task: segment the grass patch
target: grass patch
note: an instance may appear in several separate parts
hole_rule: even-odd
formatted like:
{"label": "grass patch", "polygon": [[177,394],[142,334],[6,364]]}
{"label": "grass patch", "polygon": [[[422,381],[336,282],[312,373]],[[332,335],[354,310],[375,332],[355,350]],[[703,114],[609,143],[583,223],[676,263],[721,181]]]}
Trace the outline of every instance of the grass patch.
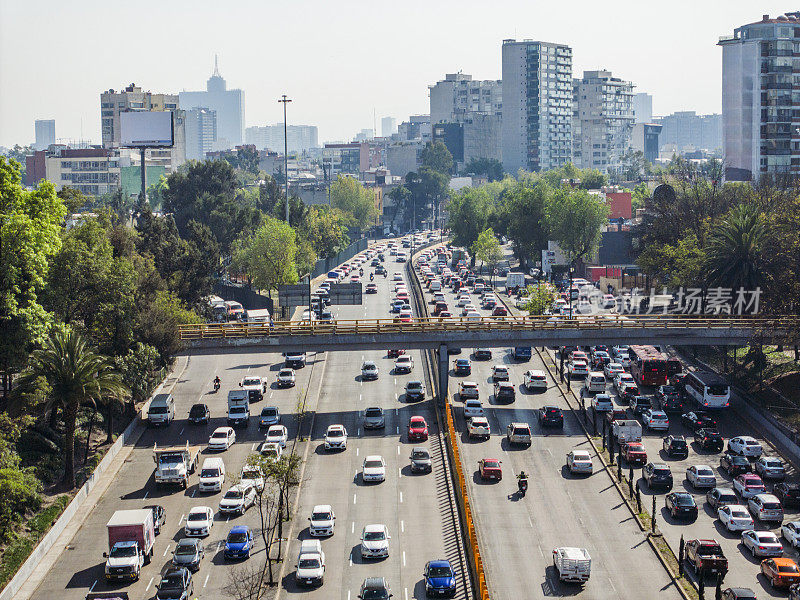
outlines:
{"label": "grass patch", "polygon": [[32,552],[38,542],[62,513],[71,499],[69,495],[65,494],[56,498],[55,502],[35,514],[26,524],[26,529],[18,533],[14,540],[4,550],[0,567],[0,589],[4,588]]}

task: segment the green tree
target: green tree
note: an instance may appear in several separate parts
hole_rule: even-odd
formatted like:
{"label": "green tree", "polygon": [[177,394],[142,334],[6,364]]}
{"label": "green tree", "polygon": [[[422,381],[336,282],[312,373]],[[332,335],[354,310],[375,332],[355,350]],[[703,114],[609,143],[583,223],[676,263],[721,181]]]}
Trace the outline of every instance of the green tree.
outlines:
{"label": "green tree", "polygon": [[334,256],[348,244],[348,238],[345,232],[341,216],[338,212],[326,206],[315,205],[309,208],[305,219],[300,228],[300,236],[309,241],[316,254],[323,258]]}
{"label": "green tree", "polygon": [[502,249],[499,242],[492,229],[486,229],[479,234],[478,238],[472,246],[472,251],[477,260],[480,260],[482,265],[487,265],[493,274],[494,268],[503,258]]}
{"label": "green tree", "polygon": [[64,438],[64,472],[62,483],[67,489],[75,488],[74,452],[77,412],[82,404],[107,396],[122,396],[127,392],[120,376],[109,359],[91,349],[86,339],[74,330],[55,329],[41,349],[32,352],[29,370],[23,377],[21,382],[23,386],[41,376],[47,381],[52,389],[53,401],[62,406],[65,427]]}
{"label": "green tree", "polygon": [[477,240],[479,236],[487,227],[492,206],[491,201],[486,191],[480,188],[464,188],[452,196],[447,206],[448,216],[448,226],[452,235],[452,244],[470,249]]}
{"label": "green tree", "polygon": [[162,174],[157,182],[150,184],[147,188],[147,195],[149,204],[151,209],[156,210],[163,206],[164,198],[164,194],[168,186],[168,181],[166,176]]}
{"label": "green tree", "polygon": [[584,190],[563,187],[556,190],[549,196],[546,207],[548,227],[553,238],[571,262],[589,256],[599,245],[602,227],[607,223],[609,210],[604,201]]}
{"label": "green tree", "polygon": [[136,328],[138,340],[142,343],[152,346],[158,351],[162,365],[169,364],[181,348],[181,343],[178,333],[180,325],[202,322],[198,315],[189,309],[174,293],[164,290],[156,290],[152,296],[147,298],[136,315]]}
{"label": "green tree", "polygon": [[411,193],[412,214],[413,220],[412,229],[417,228],[423,221],[432,219],[435,215],[435,209],[441,205],[449,196],[449,184],[450,178],[447,173],[439,171],[427,166],[423,166],[416,172],[411,172],[406,175],[406,186]]}
{"label": "green tree", "polygon": [[373,223],[377,215],[375,204],[375,195],[373,191],[367,189],[353,177],[347,177],[340,174],[330,187],[331,206],[340,211],[345,225],[363,230]]}
{"label": "green tree", "polygon": [[[391,202],[390,204],[392,208],[391,215],[391,219],[389,223],[390,228],[394,230],[396,222],[401,225],[410,224],[412,217],[412,204],[413,196],[408,188],[404,185],[400,185],[389,192],[387,196]],[[386,211],[386,204],[384,210]]]}
{"label": "green tree", "polygon": [[523,307],[531,315],[543,315],[546,311],[550,310],[556,298],[556,294],[555,290],[552,286],[545,284],[535,285],[531,285],[527,286],[525,294],[529,299],[528,303]]}
{"label": "green tree", "polygon": [[706,263],[706,254],[698,245],[697,238],[693,235],[689,235],[674,244],[651,244],[639,255],[637,262],[644,273],[656,279],[663,284],[675,287],[701,287],[705,285]]}
{"label": "green tree", "polygon": [[428,142],[421,153],[421,163],[422,167],[426,167],[431,169],[440,173],[448,174],[452,171],[453,165],[453,158],[451,153],[443,142],[437,141],[436,143]]}
{"label": "green tree", "polygon": [[580,187],[581,189],[590,190],[594,190],[599,189],[606,185],[608,180],[607,175],[596,169],[584,169],[579,172],[578,176],[581,180]]}
{"label": "green tree", "polygon": [[632,192],[632,208],[633,216],[636,216],[637,210],[645,207],[651,195],[649,189],[645,183],[638,183]]}
{"label": "green tree", "polygon": [[500,228],[513,243],[514,253],[520,261],[524,262],[541,255],[541,250],[546,249],[548,238],[548,225],[546,208],[548,194],[553,192],[544,182],[540,182],[532,187],[521,183],[509,189],[503,194],[498,213],[498,220],[503,223]]}
{"label": "green tree", "polygon": [[57,196],[63,201],[67,214],[72,214],[77,212],[89,203],[89,198],[78,190],[69,186],[64,186],[61,190],[57,192]]}
{"label": "green tree", "polygon": [[725,218],[714,226],[709,237],[707,253],[707,263],[710,281],[720,286],[735,289],[754,289],[762,283],[762,269],[763,265],[762,252],[766,239],[767,233],[763,216],[758,207],[749,203],[735,206]]}
{"label": "green tree", "polygon": [[466,173],[486,176],[490,182],[498,181],[503,178],[504,172],[502,164],[499,160],[490,158],[473,158],[465,165],[464,172]]}
{"label": "green tree", "polygon": [[283,189],[279,184],[274,177],[267,175],[264,178],[264,182],[259,185],[259,199],[256,208],[265,213],[272,214],[276,205],[282,201],[284,195]]}
{"label": "green tree", "polygon": [[234,246],[232,269],[246,274],[255,288],[272,291],[280,285],[297,283],[298,279],[296,260],[298,249],[296,232],[289,224],[271,217],[266,217],[263,223],[252,235],[243,238]]}
{"label": "green tree", "polygon": [[[289,224],[296,228],[302,225],[308,217],[309,207],[304,203],[300,197],[294,195],[289,198]],[[272,216],[280,220],[284,220],[286,213],[286,203],[285,198],[281,197],[277,204],[273,207]]]}
{"label": "green tree", "polygon": [[52,184],[43,181],[34,191],[27,191],[22,187],[18,165],[0,157],[0,250],[0,343],[0,373],[4,374],[4,391],[9,387],[9,377],[23,365],[34,343],[43,338],[50,319],[40,303],[40,297],[44,289],[49,260],[58,250],[61,244],[60,232],[65,214],[64,203],[56,194]]}
{"label": "green tree", "polygon": [[26,157],[30,155],[34,154],[34,149],[30,146],[22,146],[16,143],[10,150],[7,156],[7,161],[16,161],[23,180],[26,178],[26,163],[27,165]]}

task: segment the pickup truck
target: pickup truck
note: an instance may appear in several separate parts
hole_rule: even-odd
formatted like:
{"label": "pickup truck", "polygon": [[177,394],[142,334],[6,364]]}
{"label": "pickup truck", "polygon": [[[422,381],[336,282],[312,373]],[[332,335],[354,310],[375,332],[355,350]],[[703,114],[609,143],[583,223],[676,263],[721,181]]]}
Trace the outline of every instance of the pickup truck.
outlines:
{"label": "pickup truck", "polygon": [[632,420],[615,420],[612,424],[612,434],[617,439],[618,443],[622,444],[630,442],[639,442],[642,438],[642,426],[638,421]]}
{"label": "pickup truck", "polygon": [[490,427],[488,421],[485,417],[473,417],[468,423],[468,432],[470,439],[490,439]]}
{"label": "pickup truck", "polygon": [[108,543],[109,551],[102,555],[106,558],[105,571],[105,579],[110,580],[121,580],[134,581],[139,579],[140,571],[144,564],[149,563],[152,556],[155,539],[153,513],[151,509],[139,509],[137,510],[120,510],[115,512],[107,523]]}
{"label": "pickup truck", "polygon": [[263,400],[263,395],[266,391],[267,387],[267,381],[259,376],[248,375],[241,381],[239,385],[243,390],[247,392],[250,404],[251,403]]}
{"label": "pickup truck", "polygon": [[574,582],[582,584],[589,580],[591,568],[591,558],[587,550],[582,548],[568,547],[560,547],[553,550],[553,564],[558,574],[559,580],[566,582]]}
{"label": "pickup truck", "polygon": [[724,577],[728,570],[728,562],[719,544],[714,539],[694,539],[687,542],[685,548],[687,562],[696,573],[705,575],[712,574],[720,574]]}
{"label": "pickup truck", "polygon": [[172,446],[159,448],[155,442],[153,450],[153,457],[156,465],[154,477],[156,483],[177,483],[182,485],[184,489],[188,486],[188,476],[196,470],[198,454],[200,450],[200,446],[190,446],[188,440],[185,446]]}
{"label": "pickup truck", "polygon": [[640,442],[634,441],[622,443],[621,448],[622,456],[630,466],[644,466],[647,462],[647,455],[643,445]]}
{"label": "pickup truck", "polygon": [[319,540],[302,540],[300,549],[297,560],[295,577],[298,584],[310,586],[315,585],[322,585],[324,581],[325,563],[325,555]]}

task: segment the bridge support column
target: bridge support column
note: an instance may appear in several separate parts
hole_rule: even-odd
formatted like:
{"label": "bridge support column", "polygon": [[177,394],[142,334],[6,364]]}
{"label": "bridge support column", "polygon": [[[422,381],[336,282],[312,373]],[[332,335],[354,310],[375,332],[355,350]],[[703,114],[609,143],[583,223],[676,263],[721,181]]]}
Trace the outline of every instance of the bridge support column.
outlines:
{"label": "bridge support column", "polygon": [[446,404],[447,400],[449,377],[449,358],[447,345],[443,344],[438,348],[439,394],[439,398],[438,398],[440,406],[444,406]]}

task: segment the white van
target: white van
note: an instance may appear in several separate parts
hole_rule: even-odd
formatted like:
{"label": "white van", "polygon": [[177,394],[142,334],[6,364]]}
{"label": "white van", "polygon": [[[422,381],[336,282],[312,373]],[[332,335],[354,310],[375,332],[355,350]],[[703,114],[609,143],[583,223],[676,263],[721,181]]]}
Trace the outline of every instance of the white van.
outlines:
{"label": "white van", "polygon": [[606,390],[606,380],[603,372],[590,372],[585,380],[584,387],[587,392],[593,392],[604,393]]}
{"label": "white van", "polygon": [[175,419],[175,403],[171,394],[157,394],[151,401],[148,411],[148,423],[153,426],[168,425]]}
{"label": "white van", "polygon": [[225,466],[222,457],[209,457],[204,460],[200,473],[199,491],[204,492],[210,492],[221,491],[223,483],[225,479]]}

